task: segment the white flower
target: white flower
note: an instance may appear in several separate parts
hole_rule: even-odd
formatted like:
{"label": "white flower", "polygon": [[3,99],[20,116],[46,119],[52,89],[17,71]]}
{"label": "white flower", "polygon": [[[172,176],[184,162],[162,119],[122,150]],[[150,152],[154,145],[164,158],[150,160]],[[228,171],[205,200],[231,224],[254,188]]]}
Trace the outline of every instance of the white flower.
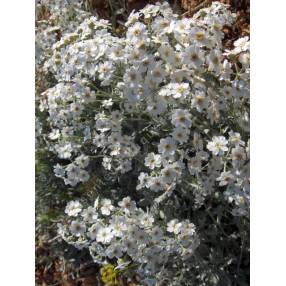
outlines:
{"label": "white flower", "polygon": [[51,133],[49,133],[49,137],[51,140],[55,140],[59,138],[60,137],[60,133],[59,129],[53,129]]}
{"label": "white flower", "polygon": [[118,244],[114,244],[116,245],[111,245],[107,248],[106,253],[107,255],[110,259],[114,257],[119,258],[123,255],[122,251],[122,247]]}
{"label": "white flower", "polygon": [[190,132],[190,130],[182,127],[177,127],[173,130],[172,135],[173,139],[177,141],[182,144],[182,143],[186,143],[188,140]]}
{"label": "white flower", "polygon": [[113,216],[111,220],[110,221],[110,228],[112,229],[114,236],[118,237],[122,237],[124,234],[124,230],[125,232],[127,228],[126,221],[125,217],[123,217]]}
{"label": "white flower", "polygon": [[81,168],[73,163],[70,164],[66,166],[66,170],[68,177],[72,178],[76,178],[78,177],[81,170]]}
{"label": "white flower", "polygon": [[222,61],[222,56],[220,52],[221,51],[216,50],[212,50],[208,56],[207,56],[206,60],[208,65],[208,69],[209,71],[213,71],[214,73],[219,74],[222,68],[221,59]]}
{"label": "white flower", "polygon": [[113,237],[113,235],[112,231],[110,227],[104,227],[100,228],[97,232],[96,237],[97,242],[100,242],[104,244],[109,244],[111,241]]}
{"label": "white flower", "polygon": [[183,226],[181,232],[184,235],[194,235],[196,231],[196,228],[194,224],[189,222],[187,219],[185,222],[184,220]]}
{"label": "white flower", "polygon": [[134,42],[135,40],[135,42],[145,38],[147,34],[146,26],[143,24],[139,22],[136,22],[133,26],[129,27],[126,36],[127,34],[127,39]]}
{"label": "white flower", "polygon": [[54,167],[54,170],[55,176],[60,177],[64,177],[65,173],[65,171],[64,167],[57,163]]}
{"label": "white flower", "polygon": [[103,160],[102,165],[103,165],[105,169],[110,170],[111,170],[112,164],[111,166],[112,158],[106,157],[104,157]]}
{"label": "white flower", "polygon": [[145,161],[145,166],[149,167],[152,170],[156,168],[159,168],[161,165],[161,156],[158,154],[156,154],[152,152],[153,153],[150,153],[146,156]]}
{"label": "white flower", "polygon": [[83,109],[83,105],[82,107],[79,103],[71,103],[70,108],[70,110],[73,115],[74,116],[78,116],[82,113]]}
{"label": "white flower", "polygon": [[122,137],[120,133],[121,132],[113,132],[108,138],[108,143],[112,144],[112,147],[121,147],[117,144],[120,143],[122,141]]}
{"label": "white flower", "polygon": [[105,132],[111,129],[111,123],[109,119],[102,117],[101,117],[96,120],[96,129],[102,132]]}
{"label": "white flower", "polygon": [[88,172],[84,170],[80,170],[79,174],[78,175],[78,180],[82,182],[86,182],[88,181],[90,177]]}
{"label": "white flower", "polygon": [[147,107],[147,111],[153,116],[157,116],[161,114],[167,110],[167,105],[165,100],[160,96],[159,95],[156,99],[156,101],[150,100]]}
{"label": "white flower", "polygon": [[184,99],[188,97],[190,92],[189,84],[187,83],[176,83],[174,84],[170,84],[170,85],[172,88],[172,94],[175,99],[182,98]]}
{"label": "white flower", "polygon": [[208,105],[208,98],[206,96],[205,92],[201,91],[196,91],[196,92],[193,97],[191,101],[192,107],[195,108],[200,112],[204,111],[202,110],[205,109],[206,109]]}
{"label": "white flower", "polygon": [[166,75],[166,71],[165,70],[162,66],[162,64],[161,62],[157,62],[155,66],[152,69],[148,70],[147,78],[152,79],[153,82],[157,84],[161,83]]}
{"label": "white flower", "polygon": [[136,13],[134,9],[129,15],[127,20],[125,24],[126,27],[127,25],[127,27],[136,23],[138,20],[140,16],[140,15],[137,11]]}
{"label": "white flower", "polygon": [[189,112],[187,110],[177,109],[176,109],[172,115],[171,123],[175,126],[178,127],[190,128],[192,124],[191,116]]}
{"label": "white flower", "polygon": [[168,183],[166,184],[171,184],[175,179],[177,175],[177,173],[174,169],[172,165],[167,165],[163,170],[162,168],[161,174],[163,182]]}
{"label": "white flower", "polygon": [[88,234],[91,239],[91,240],[95,240],[97,235],[98,230],[102,227],[100,224],[96,223],[97,224],[93,224],[88,230],[89,231]]}
{"label": "white flower", "polygon": [[166,61],[171,63],[175,60],[174,59],[175,54],[173,48],[167,43],[162,43],[158,50],[162,58]]}
{"label": "white flower", "polygon": [[137,241],[138,242],[142,244],[144,244],[148,243],[149,237],[145,231],[141,229],[138,229],[135,233],[135,238]]}
{"label": "white flower", "polygon": [[176,219],[171,220],[169,223],[168,221],[167,227],[167,231],[172,233],[179,234],[182,228],[182,223],[181,223]]}
{"label": "white flower", "polygon": [[169,164],[175,161],[175,157],[173,153],[173,155],[165,153],[163,154],[162,155],[162,159],[161,157],[162,163],[162,164],[164,167]]}
{"label": "white flower", "polygon": [[222,172],[218,178],[215,180],[219,181],[219,186],[224,186],[230,183],[234,178],[234,176],[230,173],[232,172],[228,171],[226,172]]}
{"label": "white flower", "polygon": [[183,59],[184,63],[188,65],[192,68],[198,69],[204,62],[204,52],[198,46],[192,45],[185,50]]}
{"label": "white flower", "polygon": [[244,66],[249,67],[250,63],[250,54],[248,53],[241,53],[239,56],[239,62],[244,65]]}
{"label": "white flower", "polygon": [[113,104],[113,100],[110,98],[111,99],[103,100],[102,105],[104,107],[111,107]]}
{"label": "white flower", "polygon": [[89,162],[89,157],[84,155],[81,155],[79,156],[75,159],[75,161],[81,168],[84,168],[88,166]]}
{"label": "white flower", "polygon": [[229,142],[234,145],[236,146],[238,145],[245,146],[245,142],[241,140],[241,136],[240,133],[231,131],[229,133]]}
{"label": "white flower", "polygon": [[168,154],[173,155],[175,153],[176,149],[176,144],[174,140],[170,137],[168,137],[160,140],[160,142],[158,146],[158,152],[162,154]]}
{"label": "white flower", "polygon": [[104,134],[102,133],[103,134],[99,134],[95,133],[93,141],[93,145],[94,143],[97,147],[101,147],[100,148],[105,146],[106,142],[106,138]]}
{"label": "white flower", "polygon": [[66,144],[59,145],[57,149],[58,154],[59,158],[65,159],[69,159],[71,156],[71,154],[73,150],[71,143],[64,143]]}
{"label": "white flower", "polygon": [[92,222],[96,220],[98,216],[98,214],[97,214],[95,209],[94,208],[90,206],[91,207],[87,207],[89,208],[83,210],[81,214],[81,215],[85,221],[90,222]]}
{"label": "white flower", "polygon": [[111,113],[112,121],[115,122],[121,122],[123,117],[122,113],[118,110],[113,111]]}
{"label": "white flower", "polygon": [[147,213],[143,215],[140,218],[140,224],[145,227],[151,227],[153,225],[154,221],[155,221],[153,216]]}
{"label": "white flower", "polygon": [[72,221],[70,228],[71,233],[74,235],[78,236],[82,235],[86,231],[86,227],[85,224],[82,223],[78,221]]}
{"label": "white flower", "polygon": [[208,44],[208,33],[204,30],[200,28],[196,27],[195,27],[190,30],[190,37],[194,40],[195,40],[197,45],[201,47],[202,46],[204,46]]}
{"label": "white flower", "polygon": [[142,80],[141,75],[138,70],[138,68],[132,67],[131,68],[126,70],[124,77],[124,80],[125,84],[130,86],[130,88],[136,88],[139,84],[141,80]]}
{"label": "white flower", "polygon": [[114,206],[112,204],[110,199],[103,199],[101,202],[102,207],[100,209],[102,214],[105,215],[110,215],[111,211],[115,210],[114,209]]}
{"label": "white flower", "polygon": [[166,185],[163,181],[161,177],[151,177],[148,182],[148,186],[151,190],[156,192],[161,190],[165,190],[166,189]]}
{"label": "white flower", "polygon": [[127,239],[123,240],[123,250],[129,255],[132,257],[135,254],[137,250],[137,245],[135,240],[131,238],[132,239]]}
{"label": "white flower", "polygon": [[139,190],[145,187],[149,187],[148,186],[149,177],[147,173],[141,172],[138,178],[139,182],[141,182],[137,185],[136,189]]}
{"label": "white flower", "polygon": [[134,201],[132,201],[130,197],[126,197],[122,199],[123,200],[118,203],[118,204],[123,210],[124,211],[128,213],[134,211],[136,207],[136,205]]}
{"label": "white flower", "polygon": [[194,156],[196,157],[193,157],[189,160],[188,164],[188,168],[191,175],[192,175],[196,174],[200,172],[202,167],[202,161],[200,157],[198,156]]}
{"label": "white flower", "polygon": [[213,155],[217,156],[218,155],[223,155],[228,149],[227,145],[228,143],[228,142],[224,136],[214,136],[212,139],[212,141],[208,142],[207,147],[207,149],[213,153]]}
{"label": "white flower", "polygon": [[113,70],[114,68],[112,62],[106,61],[107,62],[100,63],[98,67],[98,74],[99,74],[98,78],[101,80],[103,80],[102,84],[106,85],[108,84],[110,79],[112,75]]}
{"label": "white flower", "polygon": [[231,158],[234,165],[244,162],[246,159],[246,153],[244,148],[240,146],[237,146],[231,150]]}
{"label": "white flower", "polygon": [[70,201],[67,205],[65,209],[65,213],[69,216],[76,216],[74,217],[78,216],[78,215],[81,211],[82,210],[82,206],[80,202],[78,201]]}
{"label": "white flower", "polygon": [[232,51],[235,53],[240,53],[240,52],[249,50],[250,47],[249,38],[250,37],[247,36],[240,38],[234,42],[235,49]]}

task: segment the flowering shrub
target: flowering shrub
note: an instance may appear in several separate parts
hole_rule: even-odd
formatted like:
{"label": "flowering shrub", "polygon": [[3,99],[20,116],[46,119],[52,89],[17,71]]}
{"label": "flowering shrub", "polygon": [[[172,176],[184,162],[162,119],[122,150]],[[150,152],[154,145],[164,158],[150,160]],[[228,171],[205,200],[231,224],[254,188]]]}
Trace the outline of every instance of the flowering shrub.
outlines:
{"label": "flowering shrub", "polygon": [[[125,24],[127,33],[120,38],[114,34],[108,21],[86,14],[82,23],[64,30],[59,41],[51,41],[49,49],[45,47],[43,71],[53,77],[53,84],[39,96],[39,112],[46,115],[44,120],[37,122],[37,139],[45,143],[46,148],[57,156],[58,162],[53,167],[55,176],[63,180],[66,186],[74,188],[89,181],[92,176],[100,176],[104,183],[97,191],[100,196],[94,206],[87,207],[92,198],[69,202],[65,211],[67,216],[59,226],[59,232],[66,241],[78,248],[88,248],[95,262],[100,263],[117,260],[118,267],[136,269],[144,284],[153,285],[164,278],[177,285],[186,285],[179,279],[190,264],[199,242],[200,230],[206,223],[206,216],[210,216],[216,225],[212,212],[221,217],[231,216],[235,222],[247,221],[249,213],[249,41],[247,37],[236,40],[233,50],[225,50],[223,43],[223,26],[233,24],[235,17],[222,3],[214,2],[211,7],[202,9],[190,19],[178,17],[167,2],[147,6],[138,12],[132,12]],[[214,277],[207,279],[201,268],[201,281],[219,281]],[[195,282],[199,285],[218,285],[199,282]],[[192,223],[193,217],[198,231]],[[203,207],[207,212],[201,213]]]}
{"label": "flowering shrub", "polygon": [[90,206],[84,209],[78,201],[72,201],[68,203],[65,212],[69,217],[65,225],[59,224],[59,232],[66,241],[71,244],[80,249],[84,247],[89,248],[90,254],[97,263],[103,264],[106,258],[110,259],[117,258],[125,267],[132,262],[133,266],[138,265],[138,271],[145,279],[149,284],[153,282],[155,274],[159,272],[161,276],[166,278],[170,272],[166,272],[163,267],[167,265],[172,266],[171,261],[177,261],[180,259],[186,259],[192,254],[198,243],[195,231],[195,226],[187,220],[180,222],[176,219],[171,220],[167,225],[162,225],[161,221],[149,212],[137,207],[135,202],[130,199],[130,197],[126,197],[118,203],[118,207],[113,206],[110,199],[96,200],[94,206]]}

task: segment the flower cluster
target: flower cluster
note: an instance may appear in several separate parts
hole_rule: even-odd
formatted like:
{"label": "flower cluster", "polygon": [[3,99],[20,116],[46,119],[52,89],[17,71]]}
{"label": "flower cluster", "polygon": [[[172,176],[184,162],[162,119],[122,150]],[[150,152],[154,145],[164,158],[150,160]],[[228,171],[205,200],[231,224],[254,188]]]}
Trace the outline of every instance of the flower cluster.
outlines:
{"label": "flower cluster", "polygon": [[118,260],[118,264],[131,265],[136,267],[139,274],[146,278],[149,277],[154,277],[156,272],[161,272],[165,266],[169,264],[172,259],[177,259],[186,260],[192,255],[199,242],[196,233],[195,226],[188,220],[180,222],[176,219],[171,220],[165,225],[149,212],[137,207],[135,202],[130,199],[130,197],[125,197],[119,202],[117,207],[113,205],[110,199],[101,199],[97,198],[93,206],[84,208],[80,202],[76,201],[72,201],[67,204],[65,212],[68,217],[64,224],[59,224],[59,234],[69,243],[80,249],[84,248],[88,248],[94,260],[98,263],[102,264],[112,259]]}
{"label": "flower cluster", "polygon": [[[236,16],[221,2],[213,2],[210,7],[202,9],[191,18],[183,18],[173,12],[169,4],[165,2],[147,6],[141,10],[130,14],[125,24],[125,33],[119,37],[113,30],[109,22],[82,12],[72,26],[59,24],[61,32],[44,47],[44,56],[39,57],[43,71],[52,78],[47,89],[36,98],[41,119],[37,119],[37,142],[44,142],[46,150],[54,154],[56,162],[53,167],[54,175],[63,180],[67,188],[75,190],[95,176],[103,177],[105,185],[97,189],[98,193],[107,199],[96,200],[95,205],[84,209],[78,201],[69,202],[65,211],[67,218],[58,231],[65,240],[78,248],[88,248],[95,262],[101,263],[115,259],[136,265],[138,274],[153,281],[157,273],[166,274],[172,267],[171,260],[184,261],[192,254],[198,243],[194,225],[188,219],[197,223],[205,223],[200,214],[195,222],[191,212],[203,209],[212,211],[212,205],[220,205],[220,211],[244,219],[249,215],[250,187],[249,170],[250,152],[249,130],[250,48],[248,36],[234,41],[232,49],[225,49],[223,27],[232,25]],[[120,201],[116,207],[111,201]],[[160,217],[161,212],[169,215],[165,216]]]}
{"label": "flower cluster", "polygon": [[[49,138],[55,142],[52,147],[61,159],[72,159],[80,153],[86,142],[93,143],[92,152],[99,152],[103,159],[102,163],[105,169],[123,173],[132,170],[132,159],[140,152],[140,145],[134,143],[134,138],[140,136],[140,132],[132,130],[131,136],[123,134],[123,128],[130,133],[129,122],[136,119],[140,121],[149,121],[147,132],[162,130],[156,150],[147,153],[144,158],[145,164],[152,172],[140,172],[137,190],[146,189],[156,192],[176,187],[187,169],[195,183],[207,195],[216,185],[227,186],[235,202],[245,210],[247,204],[248,160],[247,134],[249,130],[249,43],[246,38],[236,41],[234,51],[224,51],[222,41],[223,37],[222,26],[232,23],[234,16],[221,4],[215,3],[208,9],[202,10],[191,19],[180,19],[173,13],[168,4],[164,4],[150,5],[137,13],[132,13],[127,22],[126,38],[119,38],[111,35],[108,22],[91,17],[86,20],[72,33],[65,34],[53,47],[53,55],[46,65],[55,75],[59,82],[56,86],[44,92],[40,106],[42,110],[48,110],[51,129]],[[61,173],[66,183],[73,186],[88,179],[88,175],[80,168],[75,169],[74,163],[65,166],[58,166],[61,170],[65,169],[69,178],[64,177],[64,172],[56,172],[59,177]],[[202,195],[197,200],[201,204]]]}
{"label": "flower cluster", "polygon": [[51,55],[52,51],[52,46],[60,39],[61,35],[73,31],[78,25],[82,23],[84,19],[91,16],[91,14],[81,9],[82,4],[81,1],[47,0],[36,0],[36,42],[36,66],[39,68],[47,58]]}

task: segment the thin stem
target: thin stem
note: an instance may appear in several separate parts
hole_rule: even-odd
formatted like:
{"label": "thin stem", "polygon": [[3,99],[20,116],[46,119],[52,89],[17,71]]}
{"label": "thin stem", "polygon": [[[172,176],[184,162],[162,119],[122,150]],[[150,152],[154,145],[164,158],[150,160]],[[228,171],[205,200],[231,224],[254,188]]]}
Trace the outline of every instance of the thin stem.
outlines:
{"label": "thin stem", "polygon": [[237,266],[237,275],[235,285],[236,286],[238,282],[238,276],[240,271],[240,267],[242,259],[243,250],[244,246],[244,239],[243,237],[241,247],[240,254]]}
{"label": "thin stem", "polygon": [[207,208],[206,211],[209,216],[215,224],[220,229],[224,236],[228,237],[228,236],[225,232],[223,228],[221,226],[215,219],[211,213]]}

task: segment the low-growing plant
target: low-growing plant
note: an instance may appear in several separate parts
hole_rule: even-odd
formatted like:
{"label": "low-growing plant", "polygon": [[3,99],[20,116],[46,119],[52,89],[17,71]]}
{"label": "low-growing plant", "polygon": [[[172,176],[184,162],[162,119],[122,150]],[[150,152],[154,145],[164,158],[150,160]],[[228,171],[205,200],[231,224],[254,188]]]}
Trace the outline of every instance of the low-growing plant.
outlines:
{"label": "low-growing plant", "polygon": [[[210,7],[202,9],[191,18],[182,18],[173,12],[168,2],[149,5],[137,12],[133,11],[125,24],[126,32],[120,37],[115,34],[109,21],[85,14],[82,24],[72,26],[68,29],[59,28],[62,32],[58,41],[51,40],[49,48],[44,47],[39,62],[39,68],[51,78],[45,91],[38,95],[37,146],[53,155],[53,171],[71,193],[75,189],[75,198],[68,202],[58,230],[64,240],[79,249],[87,248],[96,263],[104,265],[112,263],[115,269],[126,276],[139,275],[142,285],[152,285],[164,281],[171,285],[248,285],[247,265],[249,241],[249,78],[250,69],[248,36],[235,41],[231,50],[225,49],[223,27],[233,25],[236,16],[223,4],[214,1]],[[79,197],[77,192],[88,185],[92,179],[101,183]],[[241,271],[242,263],[245,270]]]}

